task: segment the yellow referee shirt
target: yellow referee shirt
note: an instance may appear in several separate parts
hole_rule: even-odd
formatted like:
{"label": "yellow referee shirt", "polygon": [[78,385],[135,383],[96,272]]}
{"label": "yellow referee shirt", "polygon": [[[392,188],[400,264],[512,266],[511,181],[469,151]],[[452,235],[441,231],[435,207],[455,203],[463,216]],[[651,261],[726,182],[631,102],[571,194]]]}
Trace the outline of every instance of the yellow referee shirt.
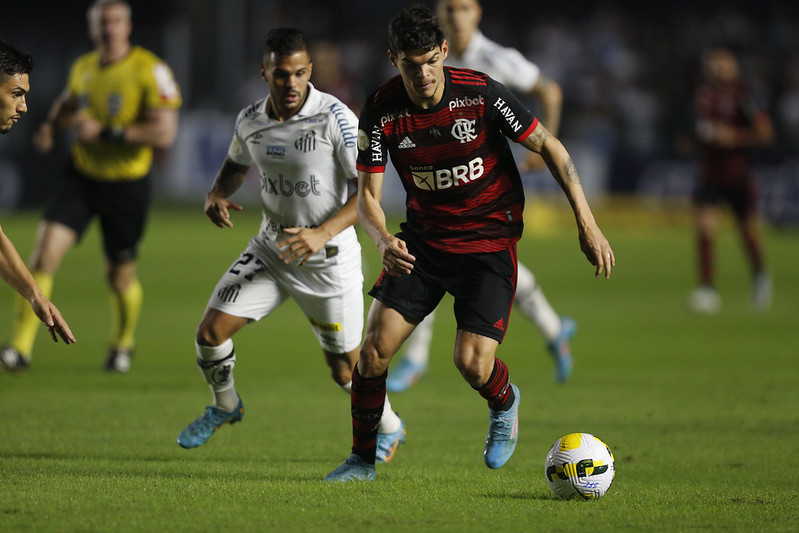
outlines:
{"label": "yellow referee shirt", "polygon": [[[100,66],[99,53],[95,51],[79,57],[72,66],[67,87],[69,95],[77,98],[80,111],[99,121],[106,127],[125,127],[139,120],[146,109],[178,109],[181,104],[180,89],[169,66],[148,50],[135,45],[124,59],[107,66]],[[152,165],[153,149],[149,146],[105,142],[79,143],[73,144],[72,153],[76,168],[82,173],[97,180],[114,181],[140,179],[148,173]]]}

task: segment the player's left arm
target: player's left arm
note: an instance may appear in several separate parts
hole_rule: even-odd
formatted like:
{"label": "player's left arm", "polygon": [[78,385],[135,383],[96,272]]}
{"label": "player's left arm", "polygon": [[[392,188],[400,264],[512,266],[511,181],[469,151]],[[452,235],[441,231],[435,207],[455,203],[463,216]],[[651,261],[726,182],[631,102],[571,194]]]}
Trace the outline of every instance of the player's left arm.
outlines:
{"label": "player's left arm", "polygon": [[144,111],[140,120],[125,127],[119,127],[105,126],[97,120],[87,116],[80,117],[74,124],[78,141],[89,143],[101,141],[151,146],[156,149],[167,149],[173,144],[178,128],[178,110],[170,108],[152,108]]}
{"label": "player's left arm", "polygon": [[773,143],[775,136],[773,123],[769,114],[762,110],[752,112],[749,126],[735,128],[722,125],[716,128],[715,142],[718,146],[726,148],[755,148],[769,145]]}
{"label": "player's left arm", "polygon": [[562,113],[563,95],[560,85],[553,79],[543,74],[539,74],[539,78],[533,87],[530,89],[529,94],[537,98],[541,106],[540,118],[552,135],[557,136],[559,131]]}
{"label": "player's left arm", "polygon": [[357,180],[349,180],[350,196],[342,207],[331,217],[316,228],[286,228],[284,231],[292,236],[278,243],[279,248],[284,248],[279,257],[287,264],[300,258],[298,265],[303,265],[331,239],[343,230],[357,222],[356,204],[357,200]]}
{"label": "player's left arm", "polygon": [[178,110],[170,108],[151,108],[146,110],[140,120],[124,128],[122,141],[130,144],[147,145],[157,149],[167,149],[174,143],[178,129]]}
{"label": "player's left arm", "polygon": [[581,248],[590,263],[596,267],[595,276],[599,276],[604,270],[605,279],[610,277],[612,267],[615,266],[615,256],[609,243],[599,228],[585,196],[576,168],[569,154],[561,142],[546,129],[543,124],[539,123],[535,129],[521,144],[530,151],[540,154],[552,174],[563,190],[573,210],[577,223]]}

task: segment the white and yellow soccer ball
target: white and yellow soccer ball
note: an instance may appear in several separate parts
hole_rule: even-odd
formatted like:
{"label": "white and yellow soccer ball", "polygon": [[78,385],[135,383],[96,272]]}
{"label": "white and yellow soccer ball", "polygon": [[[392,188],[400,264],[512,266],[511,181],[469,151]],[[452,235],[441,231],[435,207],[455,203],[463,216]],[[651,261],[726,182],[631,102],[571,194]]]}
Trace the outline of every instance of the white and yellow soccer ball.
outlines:
{"label": "white and yellow soccer ball", "polygon": [[598,438],[589,433],[571,433],[557,440],[546,455],[545,470],[547,482],[555,494],[562,499],[597,499],[603,496],[611,486],[615,476],[615,461],[610,448]]}

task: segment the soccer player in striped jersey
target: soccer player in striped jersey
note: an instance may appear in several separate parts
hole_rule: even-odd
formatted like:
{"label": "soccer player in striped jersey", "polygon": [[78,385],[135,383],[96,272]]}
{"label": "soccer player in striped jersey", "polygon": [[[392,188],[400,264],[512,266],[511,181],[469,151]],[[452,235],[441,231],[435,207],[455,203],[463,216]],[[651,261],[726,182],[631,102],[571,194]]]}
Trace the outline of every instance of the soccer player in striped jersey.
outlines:
{"label": "soccer player in striped jersey", "polygon": [[[415,6],[399,12],[389,23],[389,59],[400,73],[379,87],[367,100],[359,119],[357,217],[381,253],[383,270],[370,292],[374,298],[367,320],[365,340],[353,375],[352,394],[353,453],[324,479],[331,481],[369,480],[375,477],[376,436],[386,390],[387,365],[414,328],[437,307],[445,293],[452,293],[457,324],[453,359],[463,378],[489,403],[489,427],[483,455],[488,468],[501,468],[512,455],[518,438],[519,389],[510,382],[508,368],[494,353],[505,335],[516,285],[516,244],[523,231],[524,190],[507,138],[541,155],[568,198],[575,214],[581,249],[595,268],[595,275],[609,277],[616,260],[586,201],[575,166],[565,148],[507,88],[481,72],[444,67],[449,48],[437,18],[427,7]],[[385,168],[390,157],[406,192],[406,219],[397,235],[389,234],[380,201]]]}
{"label": "soccer player in striped jersey", "polygon": [[[139,246],[144,234],[150,203],[150,174],[154,151],[168,149],[176,138],[181,94],[170,68],[152,52],[131,43],[132,22],[130,5],[124,0],[94,0],[87,12],[89,31],[95,49],[77,59],[72,66],[66,88],[53,104],[47,119],[38,130],[35,141],[39,151],[48,152],[52,149],[55,132],[68,130],[72,141],[69,162],[52,192],[40,226],[30,264],[33,275],[45,294],[52,293],[55,275],[68,251],[79,242],[93,219],[98,219],[102,233],[106,281],[110,289],[113,317],[112,332],[104,368],[112,372],[128,372],[135,345],[135,334],[143,299],[143,290],[136,271]],[[31,356],[39,322],[21,299],[17,298],[12,338],[3,352],[28,363]]]}
{"label": "soccer player in striped jersey", "polygon": [[[30,307],[34,316],[48,327],[52,339],[57,342],[59,335],[67,345],[76,341],[73,334],[57,308],[43,293],[21,258],[12,242],[0,227],[0,277],[12,287]],[[21,52],[0,38],[0,134],[7,134],[27,110],[26,96],[30,89],[29,75],[33,67],[32,57],[28,54]],[[0,355],[0,368],[19,370],[26,368],[27,361],[19,358],[18,354],[8,350],[1,350]]]}
{"label": "soccer player in striped jersey", "polygon": [[[542,122],[553,135],[558,135],[562,104],[562,92],[558,83],[543,74],[538,66],[528,60],[518,51],[489,40],[478,28],[483,13],[479,0],[437,0],[436,10],[449,45],[449,52],[444,65],[484,72],[516,93],[533,95],[540,103]],[[563,384],[569,377],[573,367],[570,341],[576,330],[576,324],[571,317],[561,316],[554,310],[532,272],[519,262],[517,286],[514,302],[516,309],[536,325],[544,338],[555,367],[555,381]],[[394,392],[404,391],[423,377],[428,368],[434,313],[431,313],[417,328],[406,343],[402,359],[394,366],[387,382],[387,390]],[[544,166],[543,160],[537,153],[529,152],[521,166],[522,170],[535,170]]]}
{"label": "soccer player in striped jersey", "polygon": [[689,308],[696,313],[711,314],[720,310],[721,300],[715,286],[715,263],[714,244],[719,204],[726,203],[732,209],[752,274],[752,303],[756,311],[765,311],[770,307],[772,299],[772,280],[765,267],[758,224],[756,184],[751,167],[751,149],[771,144],[774,139],[774,130],[771,118],[767,111],[755,104],[741,78],[738,61],[732,51],[723,47],[714,47],[705,51],[702,58],[703,81],[695,92],[696,133],[702,152],[699,177],[693,197],[696,213],[699,285],[690,295]]}
{"label": "soccer player in striped jersey", "polygon": [[[221,425],[241,421],[245,407],[235,388],[233,374],[237,359],[232,337],[247,324],[262,319],[290,298],[295,300],[310,322],[334,381],[349,394],[363,331],[364,311],[361,250],[353,224],[358,220],[355,208],[356,187],[357,117],[338,98],[315,89],[310,82],[312,67],[306,38],[298,29],[281,28],[270,31],[262,59],[261,74],[269,88],[269,95],[240,111],[228,153],[207,196],[204,210],[213,223],[220,227],[232,227],[231,212],[242,208],[227,198],[241,187],[249,168],[254,164],[260,169],[263,216],[260,231],[217,283],[196,333],[197,363],[213,394],[214,404],[207,407],[201,416],[187,426],[177,439],[184,449],[203,445]],[[377,457],[382,462],[389,462],[404,438],[405,426],[387,401],[380,422]]]}

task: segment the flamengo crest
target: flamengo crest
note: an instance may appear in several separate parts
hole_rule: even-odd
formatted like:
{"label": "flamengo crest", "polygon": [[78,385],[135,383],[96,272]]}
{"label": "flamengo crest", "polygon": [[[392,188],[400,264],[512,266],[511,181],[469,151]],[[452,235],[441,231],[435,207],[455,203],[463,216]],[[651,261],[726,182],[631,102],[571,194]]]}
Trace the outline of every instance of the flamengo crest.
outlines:
{"label": "flamengo crest", "polygon": [[461,118],[456,120],[451,131],[452,135],[462,143],[470,142],[476,139],[475,126],[476,120],[472,120]]}

